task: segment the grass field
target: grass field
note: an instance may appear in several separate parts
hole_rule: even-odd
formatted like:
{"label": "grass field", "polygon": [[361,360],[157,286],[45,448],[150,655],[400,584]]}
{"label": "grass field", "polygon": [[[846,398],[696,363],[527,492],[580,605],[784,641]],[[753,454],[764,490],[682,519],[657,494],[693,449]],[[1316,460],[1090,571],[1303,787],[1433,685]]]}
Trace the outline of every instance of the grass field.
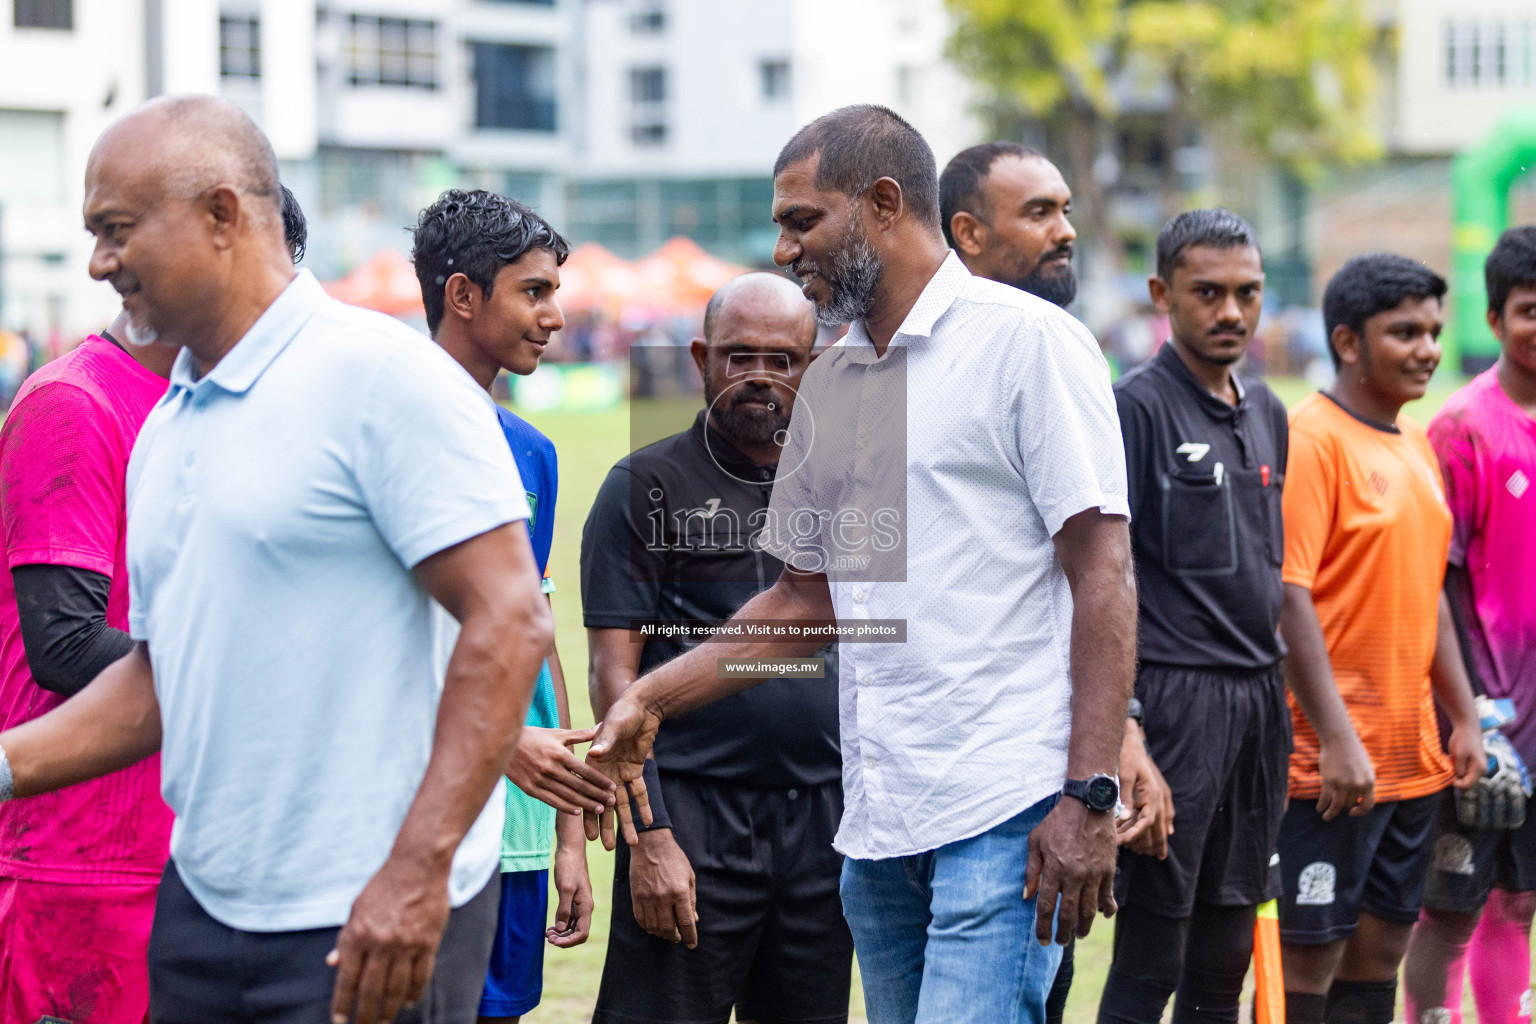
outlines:
{"label": "grass field", "polygon": [[[578,726],[591,723],[592,716],[584,685],[587,668],[586,640],[580,614],[579,559],[581,529],[597,490],[610,466],[629,451],[630,417],[628,406],[600,413],[534,415],[529,420],[554,440],[560,459],[560,489],[550,573],[558,588],[553,598],[559,648],[568,681],[573,716]],[[590,843],[588,855],[597,903],[592,937],[586,945],[572,950],[546,949],[545,992],[542,1005],[524,1018],[529,1024],[584,1024],[589,1021],[600,975],[609,923],[613,855]],[[1089,938],[1079,943],[1072,997],[1067,1010],[1067,1024],[1092,1024],[1110,957],[1111,924],[1100,919]],[[1455,385],[1449,381],[1406,410],[1419,423],[1426,423]],[[1311,392],[1309,386],[1298,378],[1281,378],[1270,383],[1288,406]],[[856,986],[852,1001],[852,1021],[863,1024],[862,993]],[[1465,1020],[1475,1021],[1469,994]]]}

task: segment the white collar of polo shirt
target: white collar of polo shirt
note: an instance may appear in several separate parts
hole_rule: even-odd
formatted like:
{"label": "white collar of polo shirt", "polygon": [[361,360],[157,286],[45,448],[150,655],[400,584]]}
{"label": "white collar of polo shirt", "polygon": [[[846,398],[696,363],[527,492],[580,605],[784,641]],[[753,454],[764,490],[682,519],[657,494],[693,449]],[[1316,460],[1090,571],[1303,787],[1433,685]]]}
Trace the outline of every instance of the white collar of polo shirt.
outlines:
{"label": "white collar of polo shirt", "polygon": [[203,386],[212,386],[233,394],[242,394],[249,390],[328,296],[309,270],[301,269],[252,326],[204,378],[197,378],[195,360],[190,350],[183,348],[173,364],[170,380],[170,392],[181,390],[192,392]]}
{"label": "white collar of polo shirt", "polygon": [[[892,338],[890,346],[905,346],[908,338],[930,338],[936,323],[962,293],[968,280],[973,276],[954,251],[950,251],[926,286]],[[876,355],[863,319],[852,323],[842,343],[847,357],[856,362],[877,363],[881,361]]]}

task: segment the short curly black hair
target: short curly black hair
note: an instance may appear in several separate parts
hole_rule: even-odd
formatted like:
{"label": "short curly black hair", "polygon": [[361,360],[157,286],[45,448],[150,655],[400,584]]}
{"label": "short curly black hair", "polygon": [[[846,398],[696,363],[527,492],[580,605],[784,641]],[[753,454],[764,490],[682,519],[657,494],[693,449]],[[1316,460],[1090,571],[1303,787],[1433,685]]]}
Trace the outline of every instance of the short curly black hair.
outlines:
{"label": "short curly black hair", "polygon": [[449,189],[421,213],[413,231],[414,241],[411,257],[421,289],[429,331],[436,333],[444,314],[444,288],[450,276],[461,271],[489,297],[499,270],[518,261],[531,250],[540,249],[553,253],[559,266],[569,256],[570,244],[543,219],[525,205],[513,199],[485,190]]}
{"label": "short curly black hair", "polygon": [[1327,342],[1335,370],[1341,366],[1341,360],[1333,342],[1333,333],[1338,326],[1347,326],[1363,338],[1365,322],[1374,315],[1394,309],[1408,298],[1443,300],[1447,290],[1446,280],[1420,262],[1397,254],[1377,252],[1356,256],[1348,260],[1326,285],[1322,306]]}
{"label": "short curly black hair", "polygon": [[1256,231],[1244,218],[1220,207],[1185,211],[1170,219],[1162,228],[1156,241],[1156,275],[1166,282],[1171,282],[1173,274],[1182,264],[1187,250],[1198,246],[1222,250],[1238,248],[1260,250]]}
{"label": "short curly black hair", "polygon": [[294,194],[285,185],[280,185],[281,195],[281,209],[285,241],[292,260],[296,264],[302,260],[306,252],[308,231],[306,217]]}
{"label": "short curly black hair", "polygon": [[1536,285],[1536,224],[1507,229],[1501,236],[1485,263],[1485,281],[1487,294],[1488,310],[1502,318],[1509,295],[1515,287]]}

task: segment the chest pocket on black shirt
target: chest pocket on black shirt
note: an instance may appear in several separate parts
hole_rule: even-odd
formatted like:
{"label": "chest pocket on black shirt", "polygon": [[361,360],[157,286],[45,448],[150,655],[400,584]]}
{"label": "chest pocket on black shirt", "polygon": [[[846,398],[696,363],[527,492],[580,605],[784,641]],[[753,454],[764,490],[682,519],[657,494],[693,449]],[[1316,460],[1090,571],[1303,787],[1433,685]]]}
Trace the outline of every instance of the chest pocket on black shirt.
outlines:
{"label": "chest pocket on black shirt", "polygon": [[1234,511],[1230,477],[1224,477],[1219,483],[1213,473],[1196,474],[1179,472],[1162,474],[1162,547],[1166,569],[1171,573],[1187,576],[1213,576],[1234,574],[1238,567]]}

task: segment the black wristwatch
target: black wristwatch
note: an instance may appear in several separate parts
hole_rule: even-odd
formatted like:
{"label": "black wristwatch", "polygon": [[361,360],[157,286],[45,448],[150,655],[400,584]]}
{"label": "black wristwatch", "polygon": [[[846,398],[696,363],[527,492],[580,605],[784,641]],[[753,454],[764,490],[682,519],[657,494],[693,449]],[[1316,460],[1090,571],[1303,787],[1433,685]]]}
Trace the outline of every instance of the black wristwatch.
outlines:
{"label": "black wristwatch", "polygon": [[1066,780],[1061,794],[1080,800],[1091,812],[1106,813],[1114,810],[1119,798],[1119,784],[1115,777],[1101,773],[1090,776],[1087,780]]}
{"label": "black wristwatch", "polygon": [[1135,697],[1131,697],[1128,702],[1127,717],[1135,721],[1138,726],[1144,727],[1144,709],[1141,701]]}

